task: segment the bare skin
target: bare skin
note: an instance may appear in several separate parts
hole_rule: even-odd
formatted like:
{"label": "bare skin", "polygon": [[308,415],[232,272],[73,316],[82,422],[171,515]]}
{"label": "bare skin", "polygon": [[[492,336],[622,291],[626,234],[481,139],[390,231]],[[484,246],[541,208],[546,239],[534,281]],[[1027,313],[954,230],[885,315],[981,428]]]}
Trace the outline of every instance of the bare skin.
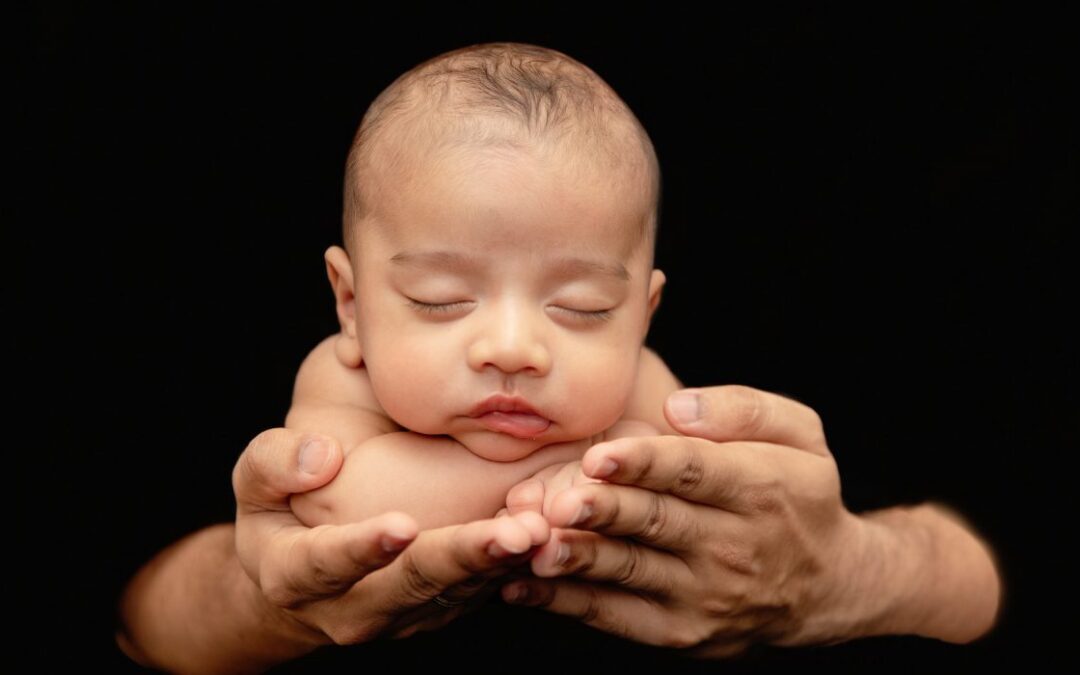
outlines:
{"label": "bare skin", "polygon": [[423,435],[403,430],[378,407],[365,369],[345,366],[334,355],[334,347],[341,337],[329,337],[317,346],[303,363],[298,374],[292,407],[285,421],[288,428],[330,435],[342,442],[346,457],[340,472],[329,485],[292,497],[289,505],[300,521],[309,526],[355,522],[392,510],[408,513],[423,530],[492,517],[506,502],[507,492],[516,484],[546,468],[543,476],[552,475],[550,469],[580,459],[588,448],[600,441],[672,431],[663,416],[662,405],[666,395],[682,386],[658,356],[646,347],[641,349],[634,388],[622,420],[594,437],[546,445],[515,461],[492,461],[474,453],[452,437]]}
{"label": "bare skin", "polygon": [[[344,455],[334,439],[277,428],[255,438],[238,460],[232,479],[237,500],[237,522],[202,529],[161,552],[138,572],[128,586],[121,601],[122,629],[117,636],[119,646],[136,662],[171,672],[226,673],[259,672],[325,645],[355,643],[440,627],[475,605],[469,601],[481,594],[482,583],[523,563],[551,533],[545,521],[534,514],[491,519],[419,532],[416,522],[404,513],[389,513],[348,525],[307,528],[288,510],[288,495],[313,489],[330,481],[340,469]],[[466,604],[446,610],[430,602],[437,594]]]}
{"label": "bare skin", "polygon": [[520,484],[511,493],[509,513],[541,512],[555,530],[530,564],[538,579],[514,582],[503,588],[504,599],[577,618],[597,628],[641,642],[690,649],[699,656],[735,655],[756,642],[785,646],[834,643],[872,635],[913,634],[964,644],[985,635],[995,624],[1002,590],[996,562],[988,545],[952,510],[938,503],[896,507],[858,515],[846,511],[840,498],[838,470],[825,441],[821,420],[811,408],[790,399],[746,387],[728,386],[694,390],[696,399],[669,398],[664,412],[673,426],[688,437],[667,436],[602,443],[592,447],[581,462],[582,473],[568,478],[573,486],[545,501],[544,488],[535,480]]}
{"label": "bare skin", "polygon": [[[673,396],[664,409],[675,428],[703,438],[664,437],[625,439],[593,446],[581,462],[585,478],[545,507],[535,481],[514,492],[509,509],[525,513],[421,532],[408,516],[395,512],[348,525],[305,528],[287,509],[287,497],[328,483],[342,466],[341,447],[334,441],[284,429],[265,431],[244,450],[233,476],[238,505],[236,524],[208,527],[160,553],[130,583],[122,605],[125,628],[117,641],[134,660],[176,672],[256,672],[329,644],[358,642],[437,628],[473,605],[444,610],[429,602],[437,594],[462,601],[477,597],[479,585],[529,561],[537,577],[503,586],[503,598],[577,618],[597,628],[641,642],[679,647],[711,659],[735,654],[760,641],[780,645],[823,644],[882,634],[915,634],[956,642],[974,641],[994,627],[1002,589],[992,552],[972,529],[946,507],[930,504],[851,515],[840,504],[834,464],[825,446],[820,421],[811,409],[766,392],[732,386],[701,389],[701,422],[683,422]],[[566,530],[584,506],[585,519]],[[556,565],[561,545],[567,545],[565,561]],[[555,530],[534,512],[547,512]]]}

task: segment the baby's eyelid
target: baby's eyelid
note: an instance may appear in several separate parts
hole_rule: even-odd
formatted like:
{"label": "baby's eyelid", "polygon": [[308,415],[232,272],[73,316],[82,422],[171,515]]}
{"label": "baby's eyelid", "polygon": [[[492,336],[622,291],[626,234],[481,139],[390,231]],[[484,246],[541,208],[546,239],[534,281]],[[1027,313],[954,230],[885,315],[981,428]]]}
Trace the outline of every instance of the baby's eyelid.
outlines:
{"label": "baby's eyelid", "polygon": [[606,321],[611,319],[614,308],[597,310],[579,310],[555,305],[550,306],[562,313],[572,315],[574,318],[592,322],[599,322]]}
{"label": "baby's eyelid", "polygon": [[443,303],[431,303],[422,301],[406,296],[409,306],[419,311],[427,313],[449,313],[460,309],[464,309],[467,305],[473,304],[473,301],[465,300]]}

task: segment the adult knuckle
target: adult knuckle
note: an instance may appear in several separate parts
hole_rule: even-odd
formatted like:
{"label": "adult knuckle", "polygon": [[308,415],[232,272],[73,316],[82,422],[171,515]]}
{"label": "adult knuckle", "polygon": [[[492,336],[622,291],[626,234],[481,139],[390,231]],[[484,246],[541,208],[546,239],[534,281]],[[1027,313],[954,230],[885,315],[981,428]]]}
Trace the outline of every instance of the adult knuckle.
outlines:
{"label": "adult knuckle", "polygon": [[291,609],[298,606],[298,595],[293,585],[280,576],[273,579],[262,580],[260,584],[264,597],[273,605],[282,608]]}
{"label": "adult knuckle", "polygon": [[652,475],[656,468],[656,446],[648,439],[643,439],[637,444],[638,452],[631,458],[635,461],[629,462],[627,469],[627,477],[631,483]]}
{"label": "adult knuckle", "polygon": [[684,460],[676,477],[676,487],[680,494],[699,488],[704,480],[705,468],[704,459],[696,447],[687,440],[684,446]]}
{"label": "adult knuckle", "polygon": [[725,596],[710,595],[702,599],[700,605],[700,611],[708,618],[713,620],[720,619],[725,619],[731,616],[735,612],[736,606],[732,600]]}
{"label": "adult knuckle", "polygon": [[330,526],[317,526],[312,533],[312,544],[309,548],[308,555],[308,562],[312,577],[316,584],[323,587],[339,587],[345,579],[334,568],[332,554],[324,544]]}
{"label": "adult knuckle", "polygon": [[590,586],[585,586],[586,596],[584,604],[579,614],[579,619],[584,623],[591,625],[595,625],[600,618],[601,614],[601,600],[598,590]]}
{"label": "adult knuckle", "polygon": [[666,631],[661,634],[660,638],[657,642],[657,646],[675,649],[687,649],[697,646],[702,640],[698,630],[687,624],[670,624]]}
{"label": "adult knuckle", "polygon": [[354,622],[350,621],[340,623],[326,628],[324,631],[334,644],[338,646],[345,646],[357,644],[369,641],[374,637],[372,628],[365,622]]}
{"label": "adult knuckle", "polygon": [[642,536],[647,540],[654,540],[667,530],[669,517],[667,504],[663,496],[656,493],[650,493],[649,502],[649,506],[646,513],[646,518],[642,528]]}
{"label": "adult knuckle", "polygon": [[439,593],[443,590],[437,583],[425,574],[418,564],[416,553],[411,553],[409,548],[402,556],[403,560],[402,572],[403,576],[403,588],[406,594],[418,601],[424,601]]}
{"label": "adult knuckle", "polygon": [[721,540],[708,543],[704,548],[710,565],[720,569],[727,570],[743,575],[753,574],[755,570],[753,557],[746,547],[729,540]]}
{"label": "adult knuckle", "polygon": [[303,547],[298,537],[290,541],[280,555],[271,555],[260,568],[259,585],[267,599],[277,606],[290,609],[298,607],[305,595],[302,591],[303,587],[298,578],[296,561]]}
{"label": "adult knuckle", "polygon": [[752,512],[767,515],[780,515],[786,510],[787,502],[785,488],[777,478],[770,478],[746,487],[743,494],[743,500]]}
{"label": "adult knuckle", "polygon": [[633,587],[637,579],[643,564],[642,553],[638,546],[629,541],[624,541],[625,554],[615,571],[615,582],[621,585]]}

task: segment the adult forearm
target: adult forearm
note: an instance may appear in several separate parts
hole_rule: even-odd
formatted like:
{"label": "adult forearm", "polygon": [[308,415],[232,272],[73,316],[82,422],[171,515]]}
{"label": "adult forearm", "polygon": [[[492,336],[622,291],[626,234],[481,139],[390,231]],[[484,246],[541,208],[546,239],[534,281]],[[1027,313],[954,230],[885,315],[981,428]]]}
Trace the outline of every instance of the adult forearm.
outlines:
{"label": "adult forearm", "polygon": [[119,644],[130,657],[146,665],[174,672],[257,672],[312,651],[318,644],[314,634],[268,605],[257,587],[243,571],[235,554],[233,525],[219,525],[196,532],[159,553],[139,571],[126,588],[120,607],[122,625],[117,637]]}
{"label": "adult forearm", "polygon": [[861,596],[868,610],[860,630],[861,635],[914,634],[956,643],[966,643],[981,637],[994,626],[1001,600],[1002,585],[993,552],[962,517],[944,505],[929,503],[910,507],[897,507],[861,514],[866,534],[862,563],[865,574]]}

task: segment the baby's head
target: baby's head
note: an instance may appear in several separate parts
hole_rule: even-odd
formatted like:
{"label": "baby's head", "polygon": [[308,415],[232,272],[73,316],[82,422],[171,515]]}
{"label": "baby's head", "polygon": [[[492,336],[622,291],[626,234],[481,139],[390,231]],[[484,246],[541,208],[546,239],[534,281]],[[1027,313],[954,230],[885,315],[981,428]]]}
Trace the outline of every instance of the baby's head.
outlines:
{"label": "baby's head", "polygon": [[480,456],[497,461],[515,461],[548,444],[587,438],[609,428],[623,414],[636,379],[639,354],[665,279],[652,265],[660,187],[659,165],[650,140],[634,114],[592,70],[558,51],[516,43],[492,43],[463,48],[429,59],[398,78],[374,100],[362,120],[347,162],[344,213],[344,245],[327,250],[326,261],[342,328],[337,357],[349,366],[365,365],[380,406],[400,425],[418,433],[452,436]]}

